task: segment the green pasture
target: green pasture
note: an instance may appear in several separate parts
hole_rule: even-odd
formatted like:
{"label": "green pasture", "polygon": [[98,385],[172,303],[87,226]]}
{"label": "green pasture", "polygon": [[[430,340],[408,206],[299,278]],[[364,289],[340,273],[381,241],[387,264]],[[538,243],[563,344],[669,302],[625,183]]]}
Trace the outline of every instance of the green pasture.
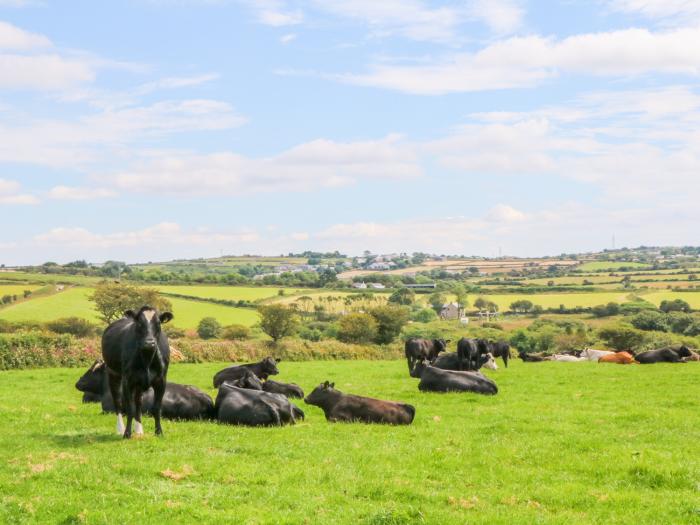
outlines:
{"label": "green pasture", "polygon": [[104,277],[85,276],[79,275],[57,274],[51,274],[24,272],[0,272],[0,280],[7,281],[24,281],[34,283],[40,283],[42,284],[51,283],[79,284],[84,285],[95,284],[104,280]]}
{"label": "green pasture", "polygon": [[575,267],[575,269],[582,271],[617,270],[622,267],[635,268],[647,268],[651,265],[635,262],[625,262],[603,261],[590,261]]}
{"label": "green pasture", "polygon": [[[0,523],[102,523],[379,524],[562,524],[700,524],[700,457],[694,449],[700,435],[700,402],[688,392],[696,391],[700,364],[620,366],[591,363],[512,363],[510,368],[487,373],[500,385],[498,396],[420,393],[403,362],[282,362],[280,380],[298,382],[307,392],[323,380],[332,380],[341,391],[412,403],[418,410],[413,425],[406,427],[327,423],[320,409],[295,401],[307,413],[305,422],[285,428],[243,428],[204,422],[164,422],[164,438],[153,437],[153,420],[145,419],[146,437],[125,441],[114,434],[115,416],[101,414],[97,404],[83,405],[73,385],[82,369],[51,369],[1,372],[0,384]],[[210,378],[224,364],[172,365],[170,380],[199,386],[213,395]],[[644,403],[630,401],[636,393],[643,393]]]}
{"label": "green pasture", "polygon": [[308,291],[308,290],[278,287],[249,287],[227,286],[209,286],[187,285],[185,286],[158,286],[157,289],[162,293],[169,293],[201,298],[207,298],[240,301],[238,300],[255,301],[279,296],[279,289],[283,290],[285,295],[293,295]]}
{"label": "green pasture", "polygon": [[[0,319],[5,319],[11,321],[31,321],[44,322],[66,317],[79,317],[98,322],[99,316],[89,298],[93,291],[91,288],[75,287],[51,295],[38,297],[0,309]],[[168,298],[172,305],[172,310],[175,316],[173,325],[183,328],[195,328],[203,317],[215,317],[222,325],[235,324],[253,325],[258,319],[257,313],[251,309],[231,307],[198,301],[175,298]]]}
{"label": "green pasture", "polygon": [[[629,292],[600,292],[596,293],[564,293],[542,294],[485,294],[480,297],[496,303],[501,311],[508,310],[512,303],[519,300],[529,300],[535,305],[539,305],[545,308],[557,308],[563,304],[566,308],[581,307],[589,307],[612,302],[616,302],[620,303],[628,301]],[[471,294],[467,297],[471,306],[479,296]]]}
{"label": "green pasture", "polygon": [[662,301],[680,299],[687,302],[693,309],[700,309],[700,292],[654,292],[641,295],[644,299],[654,304],[659,305]]}
{"label": "green pasture", "polygon": [[23,298],[24,292],[26,290],[35,291],[41,287],[35,284],[6,284],[2,283],[4,284],[0,284],[0,297],[7,295],[15,296],[15,294],[19,298]]}

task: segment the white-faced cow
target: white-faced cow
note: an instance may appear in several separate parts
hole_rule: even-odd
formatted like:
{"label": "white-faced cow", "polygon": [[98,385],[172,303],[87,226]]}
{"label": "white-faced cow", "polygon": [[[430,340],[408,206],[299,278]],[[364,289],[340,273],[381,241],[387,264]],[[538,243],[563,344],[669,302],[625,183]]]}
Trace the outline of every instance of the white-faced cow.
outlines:
{"label": "white-faced cow", "polygon": [[409,338],[405,343],[405,356],[407,360],[410,375],[416,363],[425,360],[432,361],[437,358],[440,353],[445,351],[450,340],[440,339]]}
{"label": "white-faced cow", "polygon": [[324,412],[327,421],[334,422],[351,422],[378,423],[398,425],[406,425],[412,423],[415,416],[415,409],[412,405],[342,393],[334,388],[334,384],[327,381],[318,386],[304,399],[305,403],[320,407]]}
{"label": "white-faced cow", "polygon": [[101,402],[104,392],[108,390],[106,372],[106,366],[102,360],[96,360],[90,367],[78,380],[75,385],[76,389],[83,393],[82,403],[97,403]]}
{"label": "white-faced cow", "polygon": [[225,368],[216,373],[213,379],[213,384],[216,389],[225,381],[233,381],[244,376],[247,370],[251,371],[260,379],[264,381],[271,375],[278,375],[279,371],[276,365],[283,360],[279,359],[276,360],[271,357],[267,357],[259,362],[240,365],[236,365]]}
{"label": "white-faced cow", "polygon": [[671,363],[677,363],[686,362],[685,358],[693,357],[690,349],[684,345],[679,348],[673,348],[669,347],[643,352],[635,356],[635,359],[641,364],[651,364],[664,362]]}
{"label": "white-faced cow", "polygon": [[591,349],[592,348],[586,348],[581,352],[580,356],[585,358],[587,360],[595,362],[598,362],[600,359],[602,357],[614,354],[615,352],[611,351]]}
{"label": "white-faced cow", "polygon": [[[160,313],[150,306],[144,306],[137,312],[129,310],[124,313],[124,317],[110,324],[105,331],[102,338],[102,355],[107,368],[109,388],[115,404],[117,413],[117,432],[125,438],[130,438],[132,434],[132,423],[136,420],[134,430],[136,434],[143,434],[143,427],[141,422],[142,410],[142,394],[152,387],[154,391],[153,415],[155,420],[155,435],[162,435],[161,416],[162,401],[165,392],[170,353],[167,336],[161,329],[161,324],[169,322],[174,316],[169,312]],[[125,410],[127,415],[127,422],[125,428],[122,416]]]}
{"label": "white-faced cow", "polygon": [[279,382],[268,379],[262,385],[262,389],[267,392],[281,394],[289,398],[297,398],[301,399],[305,396],[302,388],[295,384],[291,383],[291,384]]}
{"label": "white-faced cow", "polygon": [[245,379],[241,379],[230,382],[221,383],[216,400],[216,408],[218,421],[222,423],[250,426],[281,426],[287,424],[295,424],[298,419],[304,420],[304,412],[293,404],[283,395],[245,388],[241,388],[240,383]]}
{"label": "white-faced cow", "polygon": [[444,370],[431,366],[425,361],[417,364],[414,370],[414,377],[420,377],[419,390],[433,392],[470,392],[489,395],[494,395],[498,392],[498,388],[494,381],[486,377],[479,372],[469,371],[460,371]]}

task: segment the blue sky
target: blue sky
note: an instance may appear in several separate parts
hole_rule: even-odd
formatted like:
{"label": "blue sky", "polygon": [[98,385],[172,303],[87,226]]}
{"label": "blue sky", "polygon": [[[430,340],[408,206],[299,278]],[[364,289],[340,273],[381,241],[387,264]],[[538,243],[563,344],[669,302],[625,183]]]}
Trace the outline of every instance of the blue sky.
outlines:
{"label": "blue sky", "polygon": [[543,2],[520,0],[307,0],[155,0],[95,1],[0,0],[0,209],[4,227],[0,233],[0,263],[20,264],[79,259],[141,261],[244,253],[277,254],[308,249],[360,252],[424,251],[468,255],[542,255],[609,248],[614,233],[619,245],[697,244],[700,189],[700,0],[570,0]]}

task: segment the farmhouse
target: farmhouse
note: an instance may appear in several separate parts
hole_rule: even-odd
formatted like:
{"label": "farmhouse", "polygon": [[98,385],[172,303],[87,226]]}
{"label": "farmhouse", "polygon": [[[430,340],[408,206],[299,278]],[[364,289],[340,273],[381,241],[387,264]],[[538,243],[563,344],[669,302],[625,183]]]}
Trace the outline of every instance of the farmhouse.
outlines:
{"label": "farmhouse", "polygon": [[441,319],[450,320],[454,320],[460,318],[460,308],[457,303],[451,302],[453,303],[448,303],[444,304],[439,314]]}

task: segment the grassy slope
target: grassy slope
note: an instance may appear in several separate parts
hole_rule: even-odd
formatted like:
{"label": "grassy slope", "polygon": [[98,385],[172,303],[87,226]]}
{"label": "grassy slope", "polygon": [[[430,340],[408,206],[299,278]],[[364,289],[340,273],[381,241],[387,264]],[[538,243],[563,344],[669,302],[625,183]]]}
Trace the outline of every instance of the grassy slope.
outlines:
{"label": "grassy slope", "polygon": [[689,303],[692,308],[696,309],[700,309],[700,292],[655,292],[643,295],[644,299],[658,305],[664,300],[670,300],[681,299]]}
{"label": "grassy slope", "polygon": [[22,299],[24,290],[34,291],[41,287],[34,284],[21,284],[17,285],[11,284],[0,284],[0,297],[6,295],[16,295]]}
{"label": "grassy slope", "polygon": [[[231,300],[241,300],[254,301],[278,296],[279,287],[245,287],[223,286],[193,286],[158,286],[157,288],[160,292],[167,293],[171,293],[195,297]],[[284,288],[285,294],[290,295],[305,291],[301,289]]]}
{"label": "grassy slope", "polygon": [[[164,422],[165,438],[152,437],[153,422],[146,419],[147,438],[126,443],[113,434],[114,417],[100,415],[96,405],[81,405],[73,383],[81,371],[62,369],[6,372],[0,373],[0,522],[124,523],[245,523],[490,524],[536,523],[547,524],[617,524],[700,523],[697,485],[700,480],[700,457],[694,450],[700,424],[697,398],[686,395],[697,387],[698,364],[640,366],[552,363],[530,364],[515,363],[508,369],[489,374],[497,379],[501,392],[493,398],[466,394],[421,394],[406,373],[403,361],[390,362],[327,362],[283,363],[281,380],[295,380],[307,390],[324,379],[334,380],[341,390],[412,402],[418,409],[414,425],[402,428],[326,423],[320,410],[300,403],[307,414],[306,422],[295,427],[251,429],[204,423]],[[170,379],[207,387],[218,365],[173,365]],[[159,474],[167,469],[186,474],[177,482]],[[644,403],[630,402],[630,393],[644,392]]]}
{"label": "grassy slope", "polygon": [[[97,321],[98,315],[87,297],[92,293],[92,289],[76,287],[48,296],[34,298],[0,310],[0,319],[6,319],[12,321],[32,320],[41,322],[53,320],[58,318],[75,316]],[[259,319],[255,310],[240,308],[235,308],[219,305],[173,298],[169,298],[172,304],[175,316],[174,325],[184,328],[194,328],[203,317],[211,316],[216,318],[221,323],[225,325],[234,323],[252,325]]]}
{"label": "grassy slope", "polygon": [[587,262],[575,268],[581,271],[586,271],[609,270],[607,269],[615,270],[623,267],[636,268],[643,268],[648,267],[651,265],[635,262],[623,262],[601,261],[595,261],[591,262]]}

